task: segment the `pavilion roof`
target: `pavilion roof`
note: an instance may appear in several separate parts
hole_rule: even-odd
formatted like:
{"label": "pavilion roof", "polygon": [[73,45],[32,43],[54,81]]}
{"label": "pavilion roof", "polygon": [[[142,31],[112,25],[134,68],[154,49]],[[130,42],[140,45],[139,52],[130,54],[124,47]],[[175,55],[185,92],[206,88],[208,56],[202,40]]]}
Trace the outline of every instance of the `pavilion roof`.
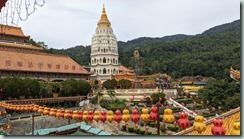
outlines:
{"label": "pavilion roof", "polygon": [[34,51],[32,52],[25,51],[11,50],[0,49],[0,70],[4,71],[16,71],[37,72],[58,73],[83,74],[90,74],[90,73],[77,63],[69,57],[67,56],[55,54],[51,54]]}
{"label": "pavilion roof", "polygon": [[29,38],[29,36],[25,36],[21,28],[19,27],[10,26],[6,25],[0,24],[0,34],[3,34],[12,36],[16,36],[25,38]]}
{"label": "pavilion roof", "polygon": [[41,47],[34,46],[30,44],[26,45],[28,44],[20,43],[16,43],[4,42],[0,41],[0,47],[3,46],[5,46],[9,48],[14,48],[23,49],[30,50],[34,50],[39,51],[44,49]]}
{"label": "pavilion roof", "polygon": [[124,72],[134,72],[134,70],[131,70],[122,65],[119,66],[119,71]]}

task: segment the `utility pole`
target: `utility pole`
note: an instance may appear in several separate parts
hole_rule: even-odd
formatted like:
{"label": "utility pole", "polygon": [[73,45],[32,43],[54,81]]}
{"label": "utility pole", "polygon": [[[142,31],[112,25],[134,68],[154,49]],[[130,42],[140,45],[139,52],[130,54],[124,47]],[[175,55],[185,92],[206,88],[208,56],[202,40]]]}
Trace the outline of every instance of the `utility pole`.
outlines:
{"label": "utility pole", "polygon": [[157,132],[158,130],[157,135],[160,135],[160,118],[159,109],[161,106],[161,105],[160,101],[156,103],[157,111]]}

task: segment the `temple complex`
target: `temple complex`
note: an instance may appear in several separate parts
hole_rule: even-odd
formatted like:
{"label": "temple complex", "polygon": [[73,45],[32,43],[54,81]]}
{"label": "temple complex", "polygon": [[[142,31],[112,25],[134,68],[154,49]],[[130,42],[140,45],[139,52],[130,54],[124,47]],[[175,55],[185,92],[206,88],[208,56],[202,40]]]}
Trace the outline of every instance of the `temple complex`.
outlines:
{"label": "temple complex", "polygon": [[119,57],[118,52],[117,39],[115,35],[113,34],[113,30],[111,27],[110,21],[108,20],[105,8],[103,5],[102,13],[101,17],[97,25],[96,31],[92,38],[91,53],[91,60],[90,67],[91,71],[95,74],[91,75],[91,79],[94,79],[104,81],[110,79],[112,79],[112,75],[119,73],[119,63],[118,59]]}
{"label": "temple complex", "polygon": [[17,76],[18,77],[31,78],[46,81],[62,81],[71,78],[86,80],[88,80],[90,73],[77,63],[69,57],[64,55],[52,54],[41,52],[44,48],[32,45],[28,43],[30,36],[25,36],[21,28],[20,27],[16,27],[4,25],[0,25],[0,78],[13,77]]}

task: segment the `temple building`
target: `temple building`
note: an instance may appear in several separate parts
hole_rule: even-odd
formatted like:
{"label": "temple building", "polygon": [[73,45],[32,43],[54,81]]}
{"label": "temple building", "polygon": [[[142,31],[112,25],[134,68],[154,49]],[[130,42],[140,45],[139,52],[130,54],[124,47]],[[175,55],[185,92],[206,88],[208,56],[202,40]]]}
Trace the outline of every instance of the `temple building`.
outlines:
{"label": "temple building", "polygon": [[34,46],[28,43],[30,36],[25,36],[21,28],[17,27],[10,26],[4,25],[0,25],[0,78],[13,77],[20,77],[27,78],[27,77],[40,80],[49,81],[60,81],[65,80],[71,78],[86,80],[88,80],[90,73],[77,63],[69,57],[64,55],[53,54],[41,52],[44,49],[41,47]]}
{"label": "temple building", "polygon": [[105,9],[103,5],[102,13],[101,17],[97,25],[96,31],[92,38],[91,51],[91,56],[90,71],[94,73],[91,75],[91,79],[94,79],[104,81],[110,79],[112,79],[112,75],[119,73],[119,62],[118,60],[119,56],[118,52],[117,39],[113,32],[113,30],[111,27],[110,21],[108,19]]}

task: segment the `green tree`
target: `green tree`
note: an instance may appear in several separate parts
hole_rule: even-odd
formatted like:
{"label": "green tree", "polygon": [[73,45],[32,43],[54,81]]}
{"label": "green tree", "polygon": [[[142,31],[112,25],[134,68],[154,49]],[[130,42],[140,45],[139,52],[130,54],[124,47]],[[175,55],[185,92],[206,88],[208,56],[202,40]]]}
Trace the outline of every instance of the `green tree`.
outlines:
{"label": "green tree", "polygon": [[118,86],[120,86],[125,89],[129,89],[132,85],[131,81],[126,79],[123,79],[118,81]]}
{"label": "green tree", "polygon": [[240,85],[236,83],[232,80],[233,81],[229,81],[226,79],[213,79],[209,81],[205,87],[198,92],[200,99],[207,101],[207,100],[209,101],[211,106],[215,107],[222,106],[225,111],[229,110],[230,109],[235,108],[238,106],[240,106]]}
{"label": "green tree", "polygon": [[153,100],[153,104],[155,104],[160,101],[158,100],[161,98],[163,99],[159,102],[162,104],[164,103],[165,99],[165,94],[163,93],[153,93],[151,96],[151,97]]}
{"label": "green tree", "polygon": [[114,79],[110,80],[108,80],[102,83],[104,84],[102,86],[107,89],[115,89],[117,86],[117,81]]}

